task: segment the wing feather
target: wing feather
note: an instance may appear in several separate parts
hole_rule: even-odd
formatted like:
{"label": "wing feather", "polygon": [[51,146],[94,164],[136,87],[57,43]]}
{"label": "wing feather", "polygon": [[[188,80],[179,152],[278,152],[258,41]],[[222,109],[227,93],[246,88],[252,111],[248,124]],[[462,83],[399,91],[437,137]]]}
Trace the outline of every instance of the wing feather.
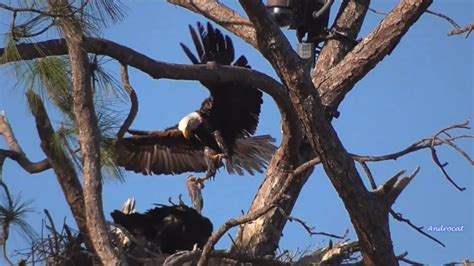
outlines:
{"label": "wing feather", "polygon": [[118,164],[128,170],[146,175],[159,174],[178,174],[186,172],[205,172],[207,169],[203,153],[203,145],[189,141],[184,138],[178,129],[168,129],[170,130],[148,132],[147,134],[118,139],[114,145],[118,155]]}

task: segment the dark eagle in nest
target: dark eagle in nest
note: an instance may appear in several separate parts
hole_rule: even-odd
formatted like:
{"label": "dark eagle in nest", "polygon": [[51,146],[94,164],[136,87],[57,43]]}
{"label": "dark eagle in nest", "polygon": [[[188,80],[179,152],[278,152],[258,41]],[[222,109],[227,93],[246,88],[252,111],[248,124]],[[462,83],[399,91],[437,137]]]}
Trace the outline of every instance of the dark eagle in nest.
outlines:
{"label": "dark eagle in nest", "polygon": [[[117,139],[116,146],[118,154],[118,163],[126,169],[146,175],[159,174],[178,174],[186,172],[207,172],[206,178],[214,177],[217,169],[224,165],[229,173],[243,175],[245,171],[251,174],[263,171],[277,148],[273,145],[274,140],[270,135],[252,136],[255,132],[258,124],[262,101],[262,92],[256,88],[243,86],[233,82],[225,82],[217,81],[201,83],[210,91],[210,96],[202,102],[200,109],[187,115],[179,121],[178,125],[162,131],[144,131],[128,130],[134,136]],[[198,55],[193,54],[187,46],[181,44],[184,51],[193,64],[206,64],[210,63],[250,68],[247,60],[243,55],[234,61],[234,49],[232,40],[208,23],[206,28],[198,22],[197,31],[190,26],[191,35]]]}
{"label": "dark eagle in nest", "polygon": [[200,214],[194,209],[182,204],[178,205],[168,206],[162,205],[148,210],[144,213],[139,213],[135,212],[127,213],[117,210],[111,213],[114,223],[121,226],[134,236],[137,241],[143,242],[154,246],[164,253],[171,254],[181,250],[192,250],[196,244],[201,250],[213,232],[213,226],[210,220]]}

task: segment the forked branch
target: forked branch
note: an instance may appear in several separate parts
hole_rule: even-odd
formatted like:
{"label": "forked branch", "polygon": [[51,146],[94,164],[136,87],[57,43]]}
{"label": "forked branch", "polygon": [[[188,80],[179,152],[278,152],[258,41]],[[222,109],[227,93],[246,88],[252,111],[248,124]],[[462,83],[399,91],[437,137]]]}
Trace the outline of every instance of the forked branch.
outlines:
{"label": "forked branch", "polygon": [[0,135],[4,137],[6,143],[9,149],[8,150],[0,149],[0,157],[6,157],[15,161],[25,170],[30,173],[37,173],[42,172],[51,168],[51,166],[47,158],[37,162],[31,162],[22,149],[16,138],[14,133],[12,129],[4,112],[0,113]]}
{"label": "forked branch", "polygon": [[[442,172],[446,179],[460,191],[466,190],[464,188],[456,184],[453,179],[446,170],[447,163],[441,163],[436,150],[436,147],[443,145],[447,145],[452,148],[464,158],[468,161],[471,166],[474,165],[474,162],[466,151],[465,151],[454,142],[467,139],[473,139],[474,135],[461,135],[455,136],[450,134],[450,131],[458,129],[463,130],[470,130],[470,122],[468,119],[466,122],[459,124],[452,125],[442,129],[432,136],[421,140],[400,151],[386,155],[376,156],[369,156],[352,154],[353,159],[360,163],[369,178],[371,184],[375,184],[372,177],[367,171],[367,162],[377,162],[389,160],[396,160],[399,158],[414,152],[424,149],[430,149],[433,161]],[[443,138],[440,136],[446,136]]]}

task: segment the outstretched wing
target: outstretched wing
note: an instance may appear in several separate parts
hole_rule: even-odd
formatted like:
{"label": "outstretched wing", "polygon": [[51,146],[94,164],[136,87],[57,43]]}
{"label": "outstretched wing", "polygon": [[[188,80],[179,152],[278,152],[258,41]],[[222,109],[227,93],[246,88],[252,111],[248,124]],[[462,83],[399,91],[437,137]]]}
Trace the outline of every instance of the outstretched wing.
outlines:
{"label": "outstretched wing", "polygon": [[[204,101],[201,107],[201,111],[209,115],[218,127],[227,143],[234,143],[237,138],[250,136],[255,133],[258,124],[260,109],[262,102],[262,92],[256,88],[250,87],[243,87],[234,82],[223,82],[217,81],[215,82],[203,83],[209,90],[212,96]],[[247,60],[244,56],[240,56],[234,63],[234,49],[232,41],[229,37],[222,34],[218,29],[214,29],[209,22],[206,30],[202,24],[197,23],[197,31],[190,25],[190,30],[194,45],[196,49],[197,55],[194,55],[188,47],[181,43],[182,48],[190,60],[195,64],[205,64],[209,62],[213,62],[224,65],[232,65],[246,68],[250,68]]]}
{"label": "outstretched wing", "polygon": [[142,132],[137,135],[130,137],[118,139],[115,144],[115,148],[118,156],[117,160],[119,165],[129,170],[146,175],[159,174],[178,174],[186,172],[205,172],[207,169],[203,152],[203,147],[198,143],[194,143],[186,140],[178,129],[169,129],[164,131]]}

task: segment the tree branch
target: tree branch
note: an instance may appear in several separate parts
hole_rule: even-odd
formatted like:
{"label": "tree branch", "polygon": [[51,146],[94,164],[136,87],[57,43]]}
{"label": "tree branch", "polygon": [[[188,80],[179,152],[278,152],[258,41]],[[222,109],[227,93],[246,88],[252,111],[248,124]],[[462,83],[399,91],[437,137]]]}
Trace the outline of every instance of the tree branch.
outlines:
{"label": "tree branch", "polygon": [[[247,264],[267,266],[290,266],[291,264],[282,262],[270,257],[265,257],[251,256],[246,254],[240,253],[231,253],[214,251],[209,253],[209,258],[214,260],[209,260],[209,265],[236,265]],[[166,258],[165,262],[162,264],[165,266],[177,266],[186,265],[186,263],[195,263],[201,256],[202,252],[199,250],[195,250],[191,251],[186,251],[178,252]]]}
{"label": "tree branch", "polygon": [[317,235],[322,235],[334,238],[340,239],[344,239],[346,236],[347,235],[341,236],[323,232],[314,231],[314,227],[310,227],[310,226],[305,223],[307,222],[305,222],[300,219],[290,215],[286,214],[284,210],[280,207],[278,207],[278,209],[282,214],[284,216],[291,222],[296,222],[302,226],[308,233],[310,236]]}
{"label": "tree branch", "polygon": [[336,32],[341,35],[347,37],[346,40],[340,38],[331,38],[326,41],[317,61],[313,76],[313,82],[316,88],[318,88],[321,81],[320,80],[324,73],[339,63],[350,50],[354,47],[352,43],[348,42],[347,40],[355,40],[361,28],[369,6],[370,0],[352,0],[348,1],[343,1],[331,30]]}
{"label": "tree branch", "polygon": [[[456,184],[452,178],[447,172],[445,168],[448,164],[440,161],[435,148],[436,146],[447,145],[451,147],[470,163],[473,166],[474,162],[466,152],[454,143],[454,141],[464,139],[472,139],[474,136],[470,135],[451,136],[448,132],[454,129],[470,129],[469,125],[470,121],[468,119],[465,123],[452,125],[441,130],[431,137],[423,139],[398,152],[380,156],[364,156],[351,154],[352,158],[360,163],[367,175],[373,188],[375,184],[369,172],[367,167],[366,162],[376,162],[388,160],[395,160],[401,157],[416,151],[429,148],[431,151],[432,158],[436,165],[442,172],[446,179],[460,191],[464,191],[466,189]],[[443,134],[448,136],[444,139],[438,137]]]}
{"label": "tree branch", "polygon": [[423,231],[423,227],[419,227],[413,224],[410,220],[403,217],[401,213],[396,212],[392,209],[391,208],[390,213],[395,220],[406,223],[408,225],[414,229],[421,234],[425,236],[439,244],[444,247],[445,247],[444,243],[427,233]]}
{"label": "tree branch", "polygon": [[[387,207],[389,207],[389,208],[393,205],[395,201],[402,192],[413,179],[416,176],[420,169],[420,167],[418,167],[408,176],[404,177],[400,179],[398,178],[406,171],[403,171],[393,177],[383,184],[381,188],[383,189],[383,195],[384,199],[387,203]],[[377,190],[373,192],[376,193],[380,190]]]}
{"label": "tree branch", "polygon": [[4,138],[9,148],[9,150],[0,149],[0,155],[11,159],[16,161],[23,169],[30,173],[37,173],[42,172],[51,168],[51,166],[48,159],[44,159],[38,162],[31,162],[23,151],[17,140],[11,127],[4,113],[0,113],[0,133]]}
{"label": "tree branch", "polygon": [[239,15],[238,13],[226,6],[221,2],[214,0],[167,0],[167,2],[187,9],[193,12],[200,14],[225,28],[239,37],[258,50],[255,30],[251,22],[247,19]]}
{"label": "tree branch", "polygon": [[[336,133],[326,117],[320,98],[311,81],[308,70],[293,50],[277,26],[268,17],[261,1],[240,0],[241,4],[257,30],[257,40],[262,53],[270,62],[288,89],[289,95],[301,121],[306,138],[315,152],[320,156],[326,173],[345,205],[349,213],[357,233],[363,253],[365,262],[370,265],[386,265],[393,264],[396,260],[391,243],[388,222],[383,223],[389,211],[373,198],[365,187],[355,167],[354,162],[347,153]],[[375,228],[366,224],[383,224]]]}
{"label": "tree branch", "polygon": [[354,86],[361,79],[393,50],[408,30],[414,24],[430,5],[433,0],[402,0],[399,5],[388,14],[376,29],[363,40],[334,67],[317,78],[316,85],[320,91],[323,105],[331,105],[336,108],[342,101],[345,96]]}
{"label": "tree branch", "polygon": [[199,266],[203,266],[207,265],[209,257],[209,253],[210,253],[214,246],[227,231],[234,227],[253,221],[257,219],[278,205],[274,203],[266,206],[256,211],[242,216],[236,219],[231,219],[226,222],[214,233],[212,235],[207,242],[203,248],[202,253],[197,265]]}
{"label": "tree branch", "polygon": [[39,96],[30,91],[27,93],[27,97],[31,112],[34,117],[38,134],[41,141],[41,147],[53,169],[75,220],[81,235],[84,239],[87,249],[90,251],[94,250],[92,246],[86,223],[85,210],[85,206],[82,187],[76,172],[72,163],[62,149],[58,148],[58,144],[55,135],[55,133],[45,108]]}
{"label": "tree branch", "polygon": [[126,65],[122,64],[121,67],[121,76],[123,85],[125,90],[129,96],[130,98],[131,106],[130,111],[123,124],[118,131],[117,135],[117,139],[122,139],[125,134],[130,127],[134,120],[137,114],[139,106],[137,95],[135,91],[131,85],[129,81],[129,77],[127,67]]}
{"label": "tree branch", "polygon": [[[93,53],[99,55],[106,55],[119,61],[123,64],[131,66],[140,70],[156,79],[195,80],[205,83],[217,80],[224,82],[237,82],[245,86],[251,85],[257,87],[272,97],[280,110],[287,117],[291,117],[291,107],[287,100],[284,87],[277,81],[266,74],[253,70],[245,68],[229,66],[222,66],[217,64],[209,65],[196,65],[174,64],[157,61],[132,49],[108,40],[96,38],[85,38],[85,48],[88,53]],[[30,60],[50,56],[67,55],[67,43],[62,39],[56,39],[42,42],[17,45],[19,56],[22,60]],[[0,58],[5,51],[3,47],[0,51]],[[247,79],[241,79],[243,75]]]}
{"label": "tree branch", "polygon": [[471,32],[474,31],[474,23],[471,23],[463,28],[455,29],[448,33],[448,36],[459,35],[465,33],[466,33],[466,38],[468,38]]}
{"label": "tree branch", "polygon": [[[446,246],[440,241],[434,237],[427,233],[423,231],[423,227],[419,227],[413,224],[409,219],[403,218],[401,213],[396,212],[392,209],[390,209],[390,213],[395,220],[406,223],[408,225],[414,229],[421,234],[425,236],[439,244],[444,247]],[[360,162],[366,174],[370,181],[371,187],[374,190],[378,189],[374,179],[370,169],[365,162]]]}

